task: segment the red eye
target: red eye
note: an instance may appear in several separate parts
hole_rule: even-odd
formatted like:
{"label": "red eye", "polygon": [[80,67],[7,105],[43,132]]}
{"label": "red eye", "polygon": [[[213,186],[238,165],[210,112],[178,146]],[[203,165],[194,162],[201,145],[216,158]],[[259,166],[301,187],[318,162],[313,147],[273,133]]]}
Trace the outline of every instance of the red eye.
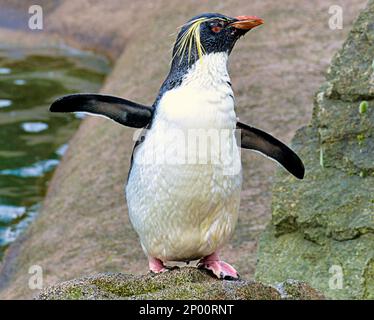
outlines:
{"label": "red eye", "polygon": [[211,30],[216,33],[219,33],[222,29],[222,27],[218,26],[214,26],[214,28],[213,26]]}

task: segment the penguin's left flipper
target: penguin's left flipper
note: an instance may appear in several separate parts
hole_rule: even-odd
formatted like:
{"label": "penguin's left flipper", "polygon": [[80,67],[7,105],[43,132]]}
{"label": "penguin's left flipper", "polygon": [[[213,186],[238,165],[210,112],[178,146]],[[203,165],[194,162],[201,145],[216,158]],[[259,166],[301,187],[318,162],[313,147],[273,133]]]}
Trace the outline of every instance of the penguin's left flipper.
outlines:
{"label": "penguin's left flipper", "polygon": [[279,163],[292,174],[296,177],[300,179],[304,179],[305,169],[302,160],[298,156],[298,155],[283,143],[275,138],[269,134],[256,128],[250,126],[240,122],[237,122],[237,129],[241,129],[241,147],[245,149],[249,149],[257,151],[273,159]]}
{"label": "penguin's left flipper", "polygon": [[142,128],[148,125],[152,118],[153,108],[114,96],[95,94],[74,94],[62,97],[58,99],[51,105],[50,110],[52,112],[83,112],[106,117],[126,126],[137,128]]}

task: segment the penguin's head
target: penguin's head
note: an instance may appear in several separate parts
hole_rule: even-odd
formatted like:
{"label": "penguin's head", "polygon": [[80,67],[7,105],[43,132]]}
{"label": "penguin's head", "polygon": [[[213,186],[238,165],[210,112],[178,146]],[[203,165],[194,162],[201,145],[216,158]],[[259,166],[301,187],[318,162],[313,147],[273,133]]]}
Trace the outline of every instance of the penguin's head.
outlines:
{"label": "penguin's head", "polygon": [[264,23],[263,20],[255,16],[246,16],[230,17],[216,13],[206,13],[194,17],[182,26],[176,41],[173,52],[173,63],[178,62],[178,64],[185,64],[189,65],[193,63],[203,56],[212,53],[226,52],[230,53],[238,39],[252,29]]}

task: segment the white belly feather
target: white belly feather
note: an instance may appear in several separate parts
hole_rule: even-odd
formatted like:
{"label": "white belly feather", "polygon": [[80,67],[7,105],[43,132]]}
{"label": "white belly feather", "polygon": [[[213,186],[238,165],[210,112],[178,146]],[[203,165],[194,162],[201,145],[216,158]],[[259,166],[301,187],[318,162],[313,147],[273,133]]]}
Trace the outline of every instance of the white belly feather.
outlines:
{"label": "white belly feather", "polygon": [[[227,53],[205,55],[203,61],[198,61],[185,78],[181,86],[165,93],[159,103],[152,127],[146,134],[146,139],[135,152],[133,165],[126,189],[126,193],[130,219],[140,238],[142,246],[147,255],[166,261],[185,261],[197,259],[209,255],[221,247],[233,233],[236,224],[240,200],[240,194],[242,178],[240,154],[233,131],[236,125],[233,96],[226,68]],[[218,130],[229,130],[230,134],[220,143],[231,149],[229,159],[220,159],[221,162],[214,162],[209,156],[206,163],[196,162],[192,163],[178,153],[182,145],[188,154],[188,142],[184,146],[175,131],[186,137],[191,129]],[[235,171],[227,171],[226,161],[230,162],[230,168],[236,167]],[[208,148],[213,146],[208,143]]]}

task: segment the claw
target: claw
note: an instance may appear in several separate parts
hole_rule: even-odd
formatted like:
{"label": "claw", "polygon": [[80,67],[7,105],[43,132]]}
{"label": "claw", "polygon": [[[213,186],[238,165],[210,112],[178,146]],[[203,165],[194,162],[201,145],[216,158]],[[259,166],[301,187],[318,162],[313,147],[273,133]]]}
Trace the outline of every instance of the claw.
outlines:
{"label": "claw", "polygon": [[169,271],[177,270],[181,268],[178,266],[165,266],[165,268]]}

